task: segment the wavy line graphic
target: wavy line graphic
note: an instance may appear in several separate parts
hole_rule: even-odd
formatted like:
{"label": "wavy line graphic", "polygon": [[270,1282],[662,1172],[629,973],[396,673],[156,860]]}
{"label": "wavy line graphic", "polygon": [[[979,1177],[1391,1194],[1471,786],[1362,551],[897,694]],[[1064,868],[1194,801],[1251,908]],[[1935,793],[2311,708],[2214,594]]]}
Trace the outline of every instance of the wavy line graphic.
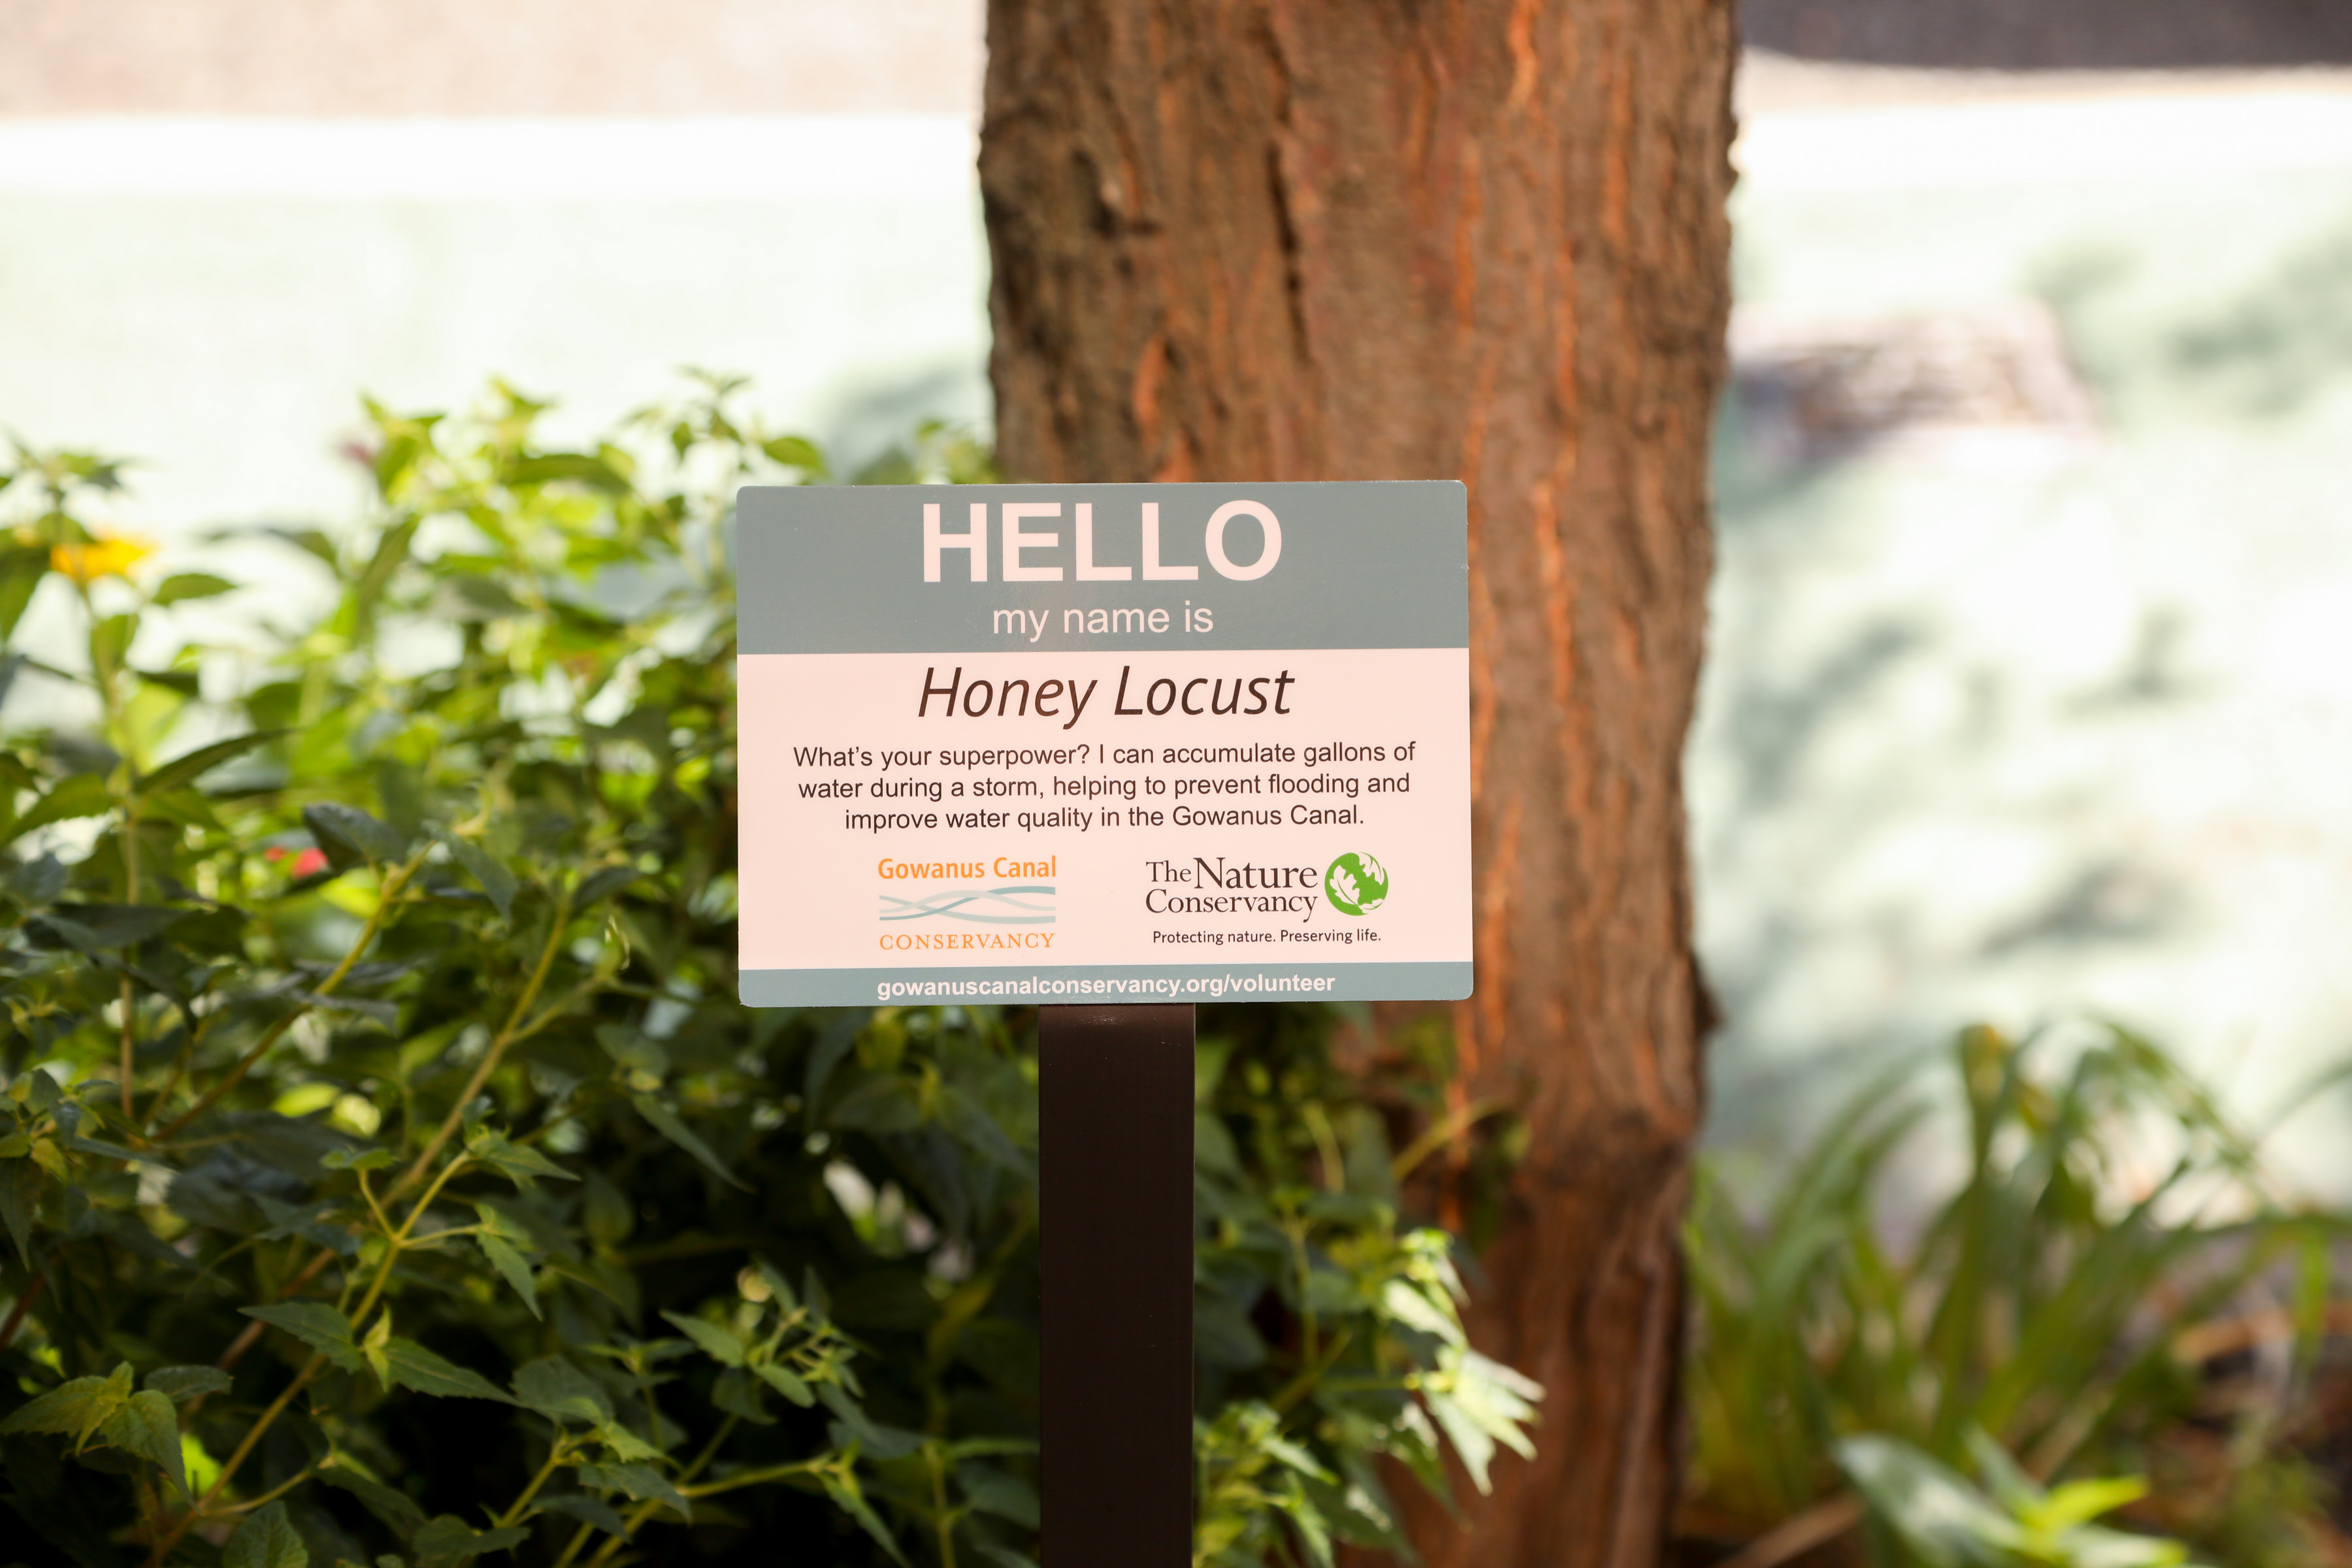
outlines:
{"label": "wavy line graphic", "polygon": [[1047,885],[1017,885],[987,889],[941,889],[917,900],[883,893],[882,921],[893,922],[917,921],[936,917],[979,923],[1029,925],[1055,923],[1053,906],[1031,901],[1021,895],[1054,895],[1055,888]]}

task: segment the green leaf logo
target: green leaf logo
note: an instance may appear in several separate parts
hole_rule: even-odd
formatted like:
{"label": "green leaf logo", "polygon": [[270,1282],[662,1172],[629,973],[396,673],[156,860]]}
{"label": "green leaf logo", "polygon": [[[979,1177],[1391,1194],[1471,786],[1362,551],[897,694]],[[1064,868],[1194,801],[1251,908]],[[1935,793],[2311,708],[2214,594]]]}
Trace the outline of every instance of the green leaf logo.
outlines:
{"label": "green leaf logo", "polygon": [[1348,915],[1361,916],[1381,908],[1389,891],[1389,875],[1380,861],[1369,855],[1347,852],[1333,861],[1327,871],[1325,881],[1326,895],[1336,909]]}

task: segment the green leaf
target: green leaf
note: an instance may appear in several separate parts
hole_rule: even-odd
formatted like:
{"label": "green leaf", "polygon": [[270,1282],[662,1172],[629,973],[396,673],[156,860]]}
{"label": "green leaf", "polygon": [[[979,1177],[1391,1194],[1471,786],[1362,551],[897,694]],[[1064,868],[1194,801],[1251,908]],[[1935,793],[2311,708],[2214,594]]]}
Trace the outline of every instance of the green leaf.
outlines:
{"label": "green leaf", "polygon": [[840,1419],[835,1425],[835,1440],[844,1446],[854,1441],[865,1456],[883,1462],[899,1458],[921,1448],[925,1440],[923,1434],[875,1423],[839,1384],[826,1383],[818,1391],[820,1401]]}
{"label": "green leaf", "polygon": [[558,482],[574,482],[604,493],[620,495],[629,492],[630,483],[602,458],[581,453],[548,453],[519,459],[507,467],[502,477],[509,486],[542,485]]}
{"label": "green leaf", "polygon": [[661,1457],[663,1451],[616,1421],[610,1421],[597,1426],[596,1438],[607,1448],[614,1458],[623,1462],[656,1459]]}
{"label": "green leaf", "polygon": [[443,1515],[434,1518],[417,1531],[412,1543],[420,1568],[446,1568],[488,1552],[507,1550],[528,1540],[528,1529],[519,1526],[478,1531],[456,1516]]}
{"label": "green leaf", "polygon": [[852,1516],[894,1561],[903,1565],[907,1563],[894,1538],[864,1499],[854,1474],[844,1476],[827,1470],[822,1477],[824,1490],[836,1504]]}
{"label": "green leaf", "polygon": [[772,1302],[780,1312],[789,1313],[797,1309],[797,1299],[793,1288],[781,1271],[764,1258],[754,1257],[754,1265],[761,1280],[767,1287]]}
{"label": "green leaf", "polygon": [[478,1374],[453,1363],[410,1340],[394,1337],[383,1348],[388,1382],[433,1396],[478,1398],[511,1405],[517,1401]]}
{"label": "green leaf", "polygon": [[398,831],[366,812],[349,805],[329,802],[306,806],[302,813],[303,820],[335,869],[348,869],[362,863],[382,864],[398,859],[406,845]]}
{"label": "green leaf", "polygon": [[635,1214],[627,1198],[615,1184],[592,1170],[586,1177],[583,1197],[583,1222],[591,1238],[603,1247],[615,1247],[626,1239],[635,1228]]}
{"label": "green leaf", "polygon": [[772,1425],[776,1418],[763,1407],[759,1384],[744,1368],[728,1368],[720,1373],[713,1384],[710,1402],[719,1410],[761,1426]]}
{"label": "green leaf", "polygon": [[958,1478],[965,1495],[975,1509],[1001,1517],[1029,1529],[1039,1528],[1041,1515],[1037,1492],[1025,1482],[1006,1471],[979,1467],[970,1467],[959,1471]]}
{"label": "green leaf", "polygon": [[366,564],[350,584],[350,602],[361,627],[372,629],[375,610],[384,592],[403,565],[411,559],[413,541],[422,521],[414,512],[404,515],[380,533],[375,549]]}
{"label": "green leaf", "polygon": [[486,1129],[478,1129],[467,1141],[467,1154],[476,1161],[492,1167],[521,1187],[528,1188],[534,1177],[574,1182],[578,1177],[530,1145],[514,1143],[500,1133]]}
{"label": "green leaf", "polygon": [[211,1394],[227,1392],[233,1384],[229,1374],[215,1366],[175,1365],[157,1369],[143,1379],[145,1388],[161,1394],[175,1404]]}
{"label": "green leaf", "polygon": [[362,1354],[380,1384],[388,1392],[394,1384],[388,1356],[388,1348],[392,1336],[392,1314],[388,1305],[376,1318],[360,1346]]}
{"label": "green leaf", "polygon": [[728,1367],[743,1367],[748,1360],[748,1346],[732,1330],[699,1318],[664,1310],[661,1316],[687,1335],[704,1352]]}
{"label": "green leaf", "polygon": [[201,679],[197,670],[191,668],[152,670],[128,667],[129,672],[143,682],[192,700],[201,696]]}
{"label": "green leaf", "polygon": [[[1542,1388],[1512,1369],[1471,1351],[1448,1353],[1440,1363],[1453,1370],[1450,1405],[1457,1420],[1470,1423],[1483,1435],[1525,1457],[1532,1457],[1533,1447],[1525,1429],[1532,1424],[1536,1414],[1531,1402],[1542,1398]],[[1458,1436],[1451,1426],[1448,1436]]]}
{"label": "green leaf", "polygon": [[322,563],[331,571],[338,568],[338,556],[334,541],[320,529],[297,529],[278,527],[263,529],[257,531],[267,537],[274,538],[300,549]]}
{"label": "green leaf", "polygon": [[1381,1305],[1390,1315],[1407,1326],[1456,1346],[1465,1343],[1464,1331],[1453,1312],[1435,1304],[1422,1290],[1407,1280],[1392,1278],[1382,1289]]}
{"label": "green leaf", "polygon": [[61,780],[7,829],[12,839],[41,827],[58,822],[102,815],[111,810],[115,802],[104,780],[95,773],[79,773]]}
{"label": "green leaf", "polygon": [[598,1426],[610,1422],[614,1415],[609,1396],[604,1390],[583,1372],[563,1358],[551,1356],[526,1363],[517,1371],[512,1386],[522,1405],[556,1421],[571,1420]]}
{"label": "green leaf", "polygon": [[1454,1448],[1480,1495],[1491,1493],[1489,1468],[1496,1448],[1494,1438],[1463,1409],[1450,1393],[1435,1389],[1423,1389],[1423,1401]]}
{"label": "green leaf", "polygon": [[159,1466],[183,1497],[190,1496],[175,1411],[172,1400],[163,1394],[150,1390],[133,1394],[109,1417],[100,1429],[100,1436],[107,1444],[148,1459]]}
{"label": "green leaf", "polygon": [[56,1433],[72,1436],[78,1448],[129,1402],[132,1392],[132,1373],[125,1362],[110,1376],[77,1378],[34,1398],[0,1421],[0,1433],[21,1432]]}
{"label": "green leaf", "polygon": [[1956,1473],[1926,1454],[1896,1439],[1864,1435],[1837,1443],[1834,1457],[1872,1512],[1888,1526],[1931,1568],[1957,1568],[1990,1560],[2025,1546],[2024,1531]]}
{"label": "green leaf", "polygon": [[535,1318],[543,1318],[539,1302],[531,1265],[512,1242],[488,1230],[476,1232],[475,1239],[487,1258],[523,1300]]}
{"label": "green leaf", "polygon": [[586,910],[605,897],[642,879],[646,874],[634,866],[607,866],[584,878],[574,890],[571,907],[575,913]]}
{"label": "green leaf", "polygon": [[347,1458],[320,1469],[317,1479],[351,1494],[404,1542],[425,1524],[426,1517],[421,1506],[406,1493],[356,1470]]}
{"label": "green leaf", "polygon": [[20,1260],[29,1267],[31,1258],[30,1239],[40,1195],[41,1172],[30,1160],[0,1164],[0,1223],[5,1225],[19,1253]]}
{"label": "green leaf", "polygon": [[36,920],[78,951],[91,952],[132,946],[161,934],[188,917],[190,911],[155,906],[58,904]]}
{"label": "green leaf", "polygon": [[165,579],[153,593],[152,603],[165,605],[212,597],[233,591],[239,585],[219,576],[200,573],[175,574]]}
{"label": "green leaf", "polygon": [[222,1547],[221,1568],[308,1568],[308,1552],[294,1529],[283,1503],[273,1501],[254,1511],[236,1528]]}
{"label": "green leaf", "polygon": [[285,1331],[328,1357],[332,1363],[347,1371],[359,1371],[363,1364],[352,1322],[336,1308],[315,1302],[287,1302],[241,1310],[243,1314]]}
{"label": "green leaf", "polygon": [[669,1108],[649,1094],[640,1093],[632,1097],[633,1102],[645,1120],[671,1142],[688,1153],[732,1186],[743,1191],[751,1191],[748,1184],[737,1179],[709,1146]]}
{"label": "green leaf", "polygon": [[457,861],[487,894],[503,921],[510,917],[512,904],[520,887],[512,872],[480,845],[445,832],[440,838]]}
{"label": "green leaf", "polygon": [[282,736],[283,731],[257,731],[195,749],[161,765],[156,771],[138,781],[137,793],[142,796],[156,795],[193,783],[209,770]]}
{"label": "green leaf", "polygon": [[578,1474],[583,1485],[602,1489],[617,1490],[637,1500],[655,1500],[673,1509],[683,1519],[691,1521],[691,1510],[687,1500],[668,1479],[647,1464],[593,1464],[579,1466]]}
{"label": "green leaf", "polygon": [[826,463],[820,451],[811,441],[800,437],[786,435],[761,443],[761,450],[772,460],[782,465],[821,474],[826,470]]}
{"label": "green leaf", "polygon": [[541,1496],[534,1505],[535,1509],[563,1514],[623,1540],[629,1540],[631,1532],[624,1517],[603,1499],[583,1493],[569,1493],[554,1496]]}
{"label": "green leaf", "polygon": [[89,637],[93,669],[121,669],[125,663],[128,648],[137,637],[140,621],[137,614],[124,613],[100,619],[90,626]]}
{"label": "green leaf", "polygon": [[2021,1520],[2031,1531],[2053,1535],[2065,1532],[2147,1496],[2150,1488],[2145,1479],[2134,1478],[2088,1479],[2064,1483],[2052,1489],[2046,1499],[2020,1511]]}
{"label": "green leaf", "polygon": [[66,888],[67,873],[63,863],[53,855],[44,853],[18,864],[5,871],[5,883],[9,891],[27,905],[37,907],[53,901]]}
{"label": "green leaf", "polygon": [[51,552],[47,546],[36,544],[0,549],[0,640],[12,636],[33,595],[50,569]]}
{"label": "green leaf", "polygon": [[787,1368],[772,1363],[760,1365],[752,1369],[764,1381],[790,1402],[803,1408],[810,1407],[814,1402],[814,1396],[805,1382]]}
{"label": "green leaf", "polygon": [[1966,1448],[1989,1492],[2000,1506],[2022,1517],[2026,1510],[2043,1502],[2045,1493],[2000,1445],[1980,1427],[1971,1427],[1966,1437]]}
{"label": "green leaf", "polygon": [[444,578],[427,609],[428,617],[460,623],[485,623],[528,614],[527,606],[492,577],[479,574]]}

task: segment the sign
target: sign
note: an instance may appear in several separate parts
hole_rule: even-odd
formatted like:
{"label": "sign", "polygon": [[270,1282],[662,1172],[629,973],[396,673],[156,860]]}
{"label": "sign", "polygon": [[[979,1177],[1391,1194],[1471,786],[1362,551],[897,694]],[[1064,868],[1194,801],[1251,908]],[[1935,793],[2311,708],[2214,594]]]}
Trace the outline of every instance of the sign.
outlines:
{"label": "sign", "polygon": [[1455,482],[743,489],[738,509],[741,1000],[754,1005],[851,1005],[904,1001],[1129,1004],[1244,1000],[1460,999],[1472,990],[1466,495]]}

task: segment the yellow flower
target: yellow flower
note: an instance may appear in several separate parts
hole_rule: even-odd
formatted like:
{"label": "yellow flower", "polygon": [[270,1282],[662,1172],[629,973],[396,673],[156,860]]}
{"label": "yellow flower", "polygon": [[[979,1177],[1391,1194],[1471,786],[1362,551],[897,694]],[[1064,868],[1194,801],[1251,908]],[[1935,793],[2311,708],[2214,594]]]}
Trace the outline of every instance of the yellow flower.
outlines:
{"label": "yellow flower", "polygon": [[125,536],[101,537],[88,544],[58,544],[51,549],[50,568],[84,586],[105,575],[127,575],[129,568],[152,552],[152,546]]}

